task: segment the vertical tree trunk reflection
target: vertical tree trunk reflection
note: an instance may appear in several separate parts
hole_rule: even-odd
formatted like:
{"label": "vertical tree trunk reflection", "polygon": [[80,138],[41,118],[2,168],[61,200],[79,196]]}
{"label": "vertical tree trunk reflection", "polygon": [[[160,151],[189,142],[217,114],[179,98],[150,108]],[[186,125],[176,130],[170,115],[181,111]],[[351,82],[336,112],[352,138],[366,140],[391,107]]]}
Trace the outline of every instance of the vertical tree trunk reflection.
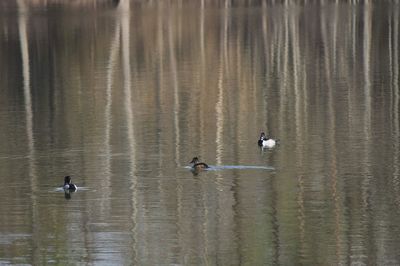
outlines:
{"label": "vertical tree trunk reflection", "polygon": [[36,156],[33,123],[33,116],[31,92],[30,71],[29,48],[29,44],[27,30],[27,26],[29,14],[28,15],[29,10],[24,0],[17,0],[18,8],[18,29],[21,53],[23,81],[24,99],[26,123],[26,131],[28,146],[29,170],[29,178],[31,191],[32,217],[31,226],[32,224],[32,248],[33,252],[32,257],[33,264],[39,264],[40,254],[39,246],[36,242],[39,232],[39,226],[37,197],[36,195],[38,188],[38,184],[36,172]]}

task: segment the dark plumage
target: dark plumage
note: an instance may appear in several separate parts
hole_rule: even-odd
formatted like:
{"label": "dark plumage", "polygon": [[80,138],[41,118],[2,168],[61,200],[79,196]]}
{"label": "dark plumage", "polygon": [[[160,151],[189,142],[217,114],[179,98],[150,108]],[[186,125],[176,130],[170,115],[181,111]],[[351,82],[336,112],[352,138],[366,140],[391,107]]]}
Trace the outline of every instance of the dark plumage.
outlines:
{"label": "dark plumage", "polygon": [[264,132],[262,132],[260,136],[260,139],[258,141],[258,146],[263,146],[263,142],[266,138],[266,136]]}
{"label": "dark plumage", "polygon": [[199,161],[198,157],[194,157],[190,163],[192,164],[192,169],[197,170],[206,169],[210,167],[205,163]]}
{"label": "dark plumage", "polygon": [[74,191],[78,188],[77,187],[75,184],[71,183],[71,177],[69,176],[65,176],[64,179],[64,187],[63,185],[64,190]]}

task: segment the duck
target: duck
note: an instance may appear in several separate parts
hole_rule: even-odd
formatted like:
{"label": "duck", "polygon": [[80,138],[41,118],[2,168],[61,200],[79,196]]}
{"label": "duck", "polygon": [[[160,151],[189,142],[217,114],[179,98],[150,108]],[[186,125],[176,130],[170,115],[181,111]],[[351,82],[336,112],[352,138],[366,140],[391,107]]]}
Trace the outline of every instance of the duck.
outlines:
{"label": "duck", "polygon": [[74,191],[78,188],[77,187],[75,184],[71,183],[71,177],[69,176],[65,176],[64,179],[64,185],[63,187],[65,191]]}
{"label": "duck", "polygon": [[198,157],[194,157],[190,163],[192,164],[192,170],[201,170],[209,168],[209,167],[206,163],[202,162],[200,162]]}
{"label": "duck", "polygon": [[262,132],[258,141],[258,145],[261,147],[266,148],[271,148],[275,147],[278,142],[278,140],[267,137],[265,133],[263,132]]}

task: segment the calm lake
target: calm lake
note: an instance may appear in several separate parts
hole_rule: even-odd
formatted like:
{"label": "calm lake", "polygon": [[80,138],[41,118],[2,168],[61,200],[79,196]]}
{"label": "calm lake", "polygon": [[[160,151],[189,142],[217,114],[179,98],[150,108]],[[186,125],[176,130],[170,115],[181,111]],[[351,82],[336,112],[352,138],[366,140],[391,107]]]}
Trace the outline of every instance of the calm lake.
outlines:
{"label": "calm lake", "polygon": [[[399,3],[395,1],[205,1],[59,1],[20,0],[0,2],[0,264],[47,265],[382,265],[400,265],[400,172]],[[262,131],[281,141],[274,149],[261,149],[256,143]],[[210,171],[192,172],[188,166],[195,155],[212,167]],[[61,188],[65,175],[71,175],[79,190],[67,194]]]}

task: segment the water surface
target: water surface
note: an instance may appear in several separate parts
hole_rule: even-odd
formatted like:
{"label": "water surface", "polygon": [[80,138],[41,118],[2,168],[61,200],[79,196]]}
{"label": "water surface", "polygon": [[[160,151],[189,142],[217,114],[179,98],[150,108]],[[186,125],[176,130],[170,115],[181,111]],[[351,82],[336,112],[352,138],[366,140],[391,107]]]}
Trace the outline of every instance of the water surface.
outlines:
{"label": "water surface", "polygon": [[[249,1],[245,4],[227,1],[179,1],[173,2],[134,1],[129,5],[123,0],[117,6],[103,1],[97,5],[75,3],[48,5],[5,1],[0,4],[0,206],[0,264],[204,265],[326,265],[345,264],[400,265],[400,204],[399,31],[399,7],[397,2],[342,3],[320,2],[303,4]],[[261,130],[280,139],[280,146],[262,151],[256,144]],[[194,175],[187,167],[194,156],[215,167],[216,171],[205,171]],[[80,189],[67,197],[59,190],[65,175],[71,175]]]}

